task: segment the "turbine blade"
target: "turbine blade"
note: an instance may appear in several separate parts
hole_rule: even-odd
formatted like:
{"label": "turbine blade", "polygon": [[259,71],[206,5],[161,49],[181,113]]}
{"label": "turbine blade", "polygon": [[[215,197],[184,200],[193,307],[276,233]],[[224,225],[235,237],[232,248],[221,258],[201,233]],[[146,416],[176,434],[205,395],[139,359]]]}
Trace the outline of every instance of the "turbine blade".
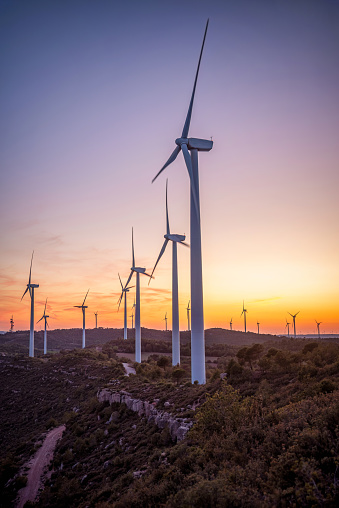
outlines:
{"label": "turbine blade", "polygon": [[38,320],[36,324],[38,324],[44,317],[43,315],[42,318]]}
{"label": "turbine blade", "polygon": [[118,301],[118,312],[120,307],[120,306],[123,296],[123,292],[122,292],[120,297]]}
{"label": "turbine blade", "polygon": [[193,90],[189,106],[188,111],[183,129],[181,138],[187,138],[189,130],[192,112],[194,99],[196,88],[197,81],[200,67],[201,60],[205,42],[208,26],[209,22],[208,18],[206,25],[203,41],[200,54],[198,65],[197,69],[194,83]]}
{"label": "turbine blade", "polygon": [[132,266],[135,267],[135,263],[134,250],[134,246],[133,231],[133,226],[132,228]]}
{"label": "turbine blade", "polygon": [[176,146],[176,147],[167,161],[164,165],[152,180],[152,184],[156,179],[160,174],[161,174],[163,170],[171,164],[176,158],[180,151],[180,146]]}
{"label": "turbine blade", "polygon": [[[150,279],[151,280],[152,277],[156,267],[159,261],[164,253],[169,240],[167,239],[166,238],[161,249],[160,253],[156,262],[154,266],[153,270],[151,274]],[[147,273],[146,275],[148,275]],[[150,283],[150,281],[148,282]]]}
{"label": "turbine blade", "polygon": [[89,288],[87,292],[84,300],[82,306],[85,304],[86,299],[89,292]]}
{"label": "turbine blade", "polygon": [[183,241],[182,241],[178,242],[178,243],[187,247],[190,248],[190,245],[187,243]]}
{"label": "turbine blade", "polygon": [[123,290],[123,286],[119,273],[118,274],[121,286],[121,287]]}
{"label": "turbine blade", "polygon": [[200,223],[200,216],[198,202],[194,183],[193,174],[192,164],[191,157],[188,151],[187,145],[183,144],[181,147],[184,157],[186,165],[190,178],[191,189],[192,191],[194,203],[197,215],[198,220]]}
{"label": "turbine blade", "polygon": [[28,285],[25,291],[22,296],[21,300],[21,302],[23,298],[27,292],[29,288],[29,287]]}
{"label": "turbine blade", "polygon": [[167,234],[170,234],[169,218],[168,215],[168,200],[167,196],[168,188],[168,179],[166,179],[166,224]]}
{"label": "turbine blade", "polygon": [[30,268],[29,277],[29,286],[31,282],[31,277],[32,263],[33,261],[34,249],[32,253]]}
{"label": "turbine blade", "polygon": [[155,278],[153,276],[148,274],[149,273],[143,272],[142,274],[148,276],[150,279]]}
{"label": "turbine blade", "polygon": [[133,274],[133,270],[131,270],[129,277],[125,285],[125,288],[124,289],[127,287],[130,281]]}
{"label": "turbine blade", "polygon": [[47,297],[46,299],[44,311],[44,315],[45,315],[47,303]]}

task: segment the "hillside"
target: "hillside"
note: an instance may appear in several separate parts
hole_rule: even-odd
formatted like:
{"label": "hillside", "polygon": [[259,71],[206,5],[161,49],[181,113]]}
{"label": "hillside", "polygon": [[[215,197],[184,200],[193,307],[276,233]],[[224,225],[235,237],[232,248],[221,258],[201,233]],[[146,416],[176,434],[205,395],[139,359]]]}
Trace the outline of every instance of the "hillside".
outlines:
{"label": "hillside", "polygon": [[[246,507],[297,506],[338,506],[339,416],[339,345],[330,342],[287,340],[237,347],[224,344],[211,344],[206,347],[222,352],[214,364],[208,364],[208,382],[205,386],[191,385],[188,356],[180,369],[171,367],[168,358],[152,354],[147,362],[136,365],[136,375],[126,377],[116,351],[134,342],[113,340],[96,348],[78,349],[32,359],[17,354],[0,357],[1,435],[0,487],[2,491],[1,506],[11,506],[17,491],[25,482],[25,471],[19,474],[20,468],[41,444],[47,430],[62,423],[66,423],[66,431],[56,450],[50,478],[35,507],[142,507],[146,506],[185,507],[233,506]],[[100,402],[96,394],[105,388],[113,393],[123,393],[148,402],[159,411],[193,422],[193,426],[182,442],[174,442],[167,427],[162,428],[119,403]],[[220,380],[220,370],[227,372],[227,381]]]}
{"label": "hillside", "polygon": [[[214,328],[205,330],[205,336],[206,344],[224,344],[241,346],[251,344],[255,342],[261,343],[276,339],[276,336],[265,334],[257,334],[250,332],[231,331],[219,328]],[[64,329],[48,330],[48,351],[59,351],[62,349],[69,349],[80,348],[82,344],[82,329],[78,328],[74,329]],[[29,337],[29,330],[24,331],[8,332],[0,336],[0,352],[23,352],[28,351]],[[123,329],[106,328],[86,329],[86,346],[95,346],[103,344],[109,341],[123,338]],[[142,328],[141,335],[143,339],[161,341],[171,341],[171,331]],[[43,352],[43,331],[37,331],[35,334],[35,354],[39,354]],[[181,343],[186,344],[190,343],[191,333],[187,331],[180,332]],[[134,330],[128,328],[128,338],[134,338]]]}

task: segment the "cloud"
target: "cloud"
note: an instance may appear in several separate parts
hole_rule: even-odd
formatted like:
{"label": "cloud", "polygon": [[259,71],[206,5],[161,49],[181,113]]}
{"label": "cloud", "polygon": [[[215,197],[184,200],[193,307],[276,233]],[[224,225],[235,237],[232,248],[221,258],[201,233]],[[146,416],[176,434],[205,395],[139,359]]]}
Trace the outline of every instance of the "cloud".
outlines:
{"label": "cloud", "polygon": [[277,297],[266,298],[264,299],[252,300],[247,303],[260,303],[267,302],[265,303],[269,302],[283,298],[280,296],[275,296]]}

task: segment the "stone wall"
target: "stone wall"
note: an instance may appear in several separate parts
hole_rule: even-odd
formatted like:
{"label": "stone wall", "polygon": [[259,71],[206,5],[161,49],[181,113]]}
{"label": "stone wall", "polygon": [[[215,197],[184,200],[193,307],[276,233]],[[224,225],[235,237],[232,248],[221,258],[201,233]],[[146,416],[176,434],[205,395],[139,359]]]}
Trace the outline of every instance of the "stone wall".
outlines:
{"label": "stone wall", "polygon": [[157,410],[155,406],[155,402],[151,403],[147,401],[143,401],[139,399],[134,399],[127,391],[114,391],[108,388],[98,390],[97,397],[100,402],[108,401],[111,404],[115,402],[117,403],[126,404],[127,408],[135,412],[137,412],[140,417],[145,417],[148,422],[157,424],[156,425],[161,429],[168,427],[173,441],[181,441],[193,424],[191,420],[186,418],[178,418],[165,411]]}

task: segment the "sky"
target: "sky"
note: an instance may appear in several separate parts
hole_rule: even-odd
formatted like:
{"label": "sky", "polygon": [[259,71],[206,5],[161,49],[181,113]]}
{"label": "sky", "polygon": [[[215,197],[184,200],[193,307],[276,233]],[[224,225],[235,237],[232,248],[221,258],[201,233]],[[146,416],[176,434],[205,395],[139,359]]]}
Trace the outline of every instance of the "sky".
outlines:
{"label": "sky", "polygon": [[[168,177],[168,197],[171,232],[189,236],[189,179],[181,153],[152,185],[151,181],[174,149],[186,117],[206,21],[210,19],[197,87],[189,136],[214,140],[213,150],[199,155],[205,328],[220,327],[243,330],[242,305],[245,300],[248,330],[269,333],[286,333],[286,317],[297,312],[297,333],[316,333],[316,320],[321,322],[322,333],[339,333],[339,0],[180,0],[163,1],[63,0],[0,0],[0,112],[1,176],[0,223],[1,245],[0,274],[0,330],[8,330],[12,314],[16,330],[29,328],[30,300],[28,294],[20,301],[28,281],[31,256],[34,249],[32,282],[40,285],[35,292],[35,322],[42,316],[46,297],[50,329],[82,327],[81,304],[88,289],[86,326],[93,329],[97,310],[99,327],[123,327],[123,307],[118,312],[117,301],[120,295],[119,273],[125,283],[131,268],[131,230],[133,225],[136,263],[151,272],[160,251],[165,233],[165,184]],[[167,249],[149,286],[147,277],[141,277],[141,326],[163,329],[165,312],[171,320],[171,248]],[[187,329],[186,309],[190,296],[189,249],[178,246],[180,328]],[[132,312],[134,289],[128,294],[128,317]]]}

